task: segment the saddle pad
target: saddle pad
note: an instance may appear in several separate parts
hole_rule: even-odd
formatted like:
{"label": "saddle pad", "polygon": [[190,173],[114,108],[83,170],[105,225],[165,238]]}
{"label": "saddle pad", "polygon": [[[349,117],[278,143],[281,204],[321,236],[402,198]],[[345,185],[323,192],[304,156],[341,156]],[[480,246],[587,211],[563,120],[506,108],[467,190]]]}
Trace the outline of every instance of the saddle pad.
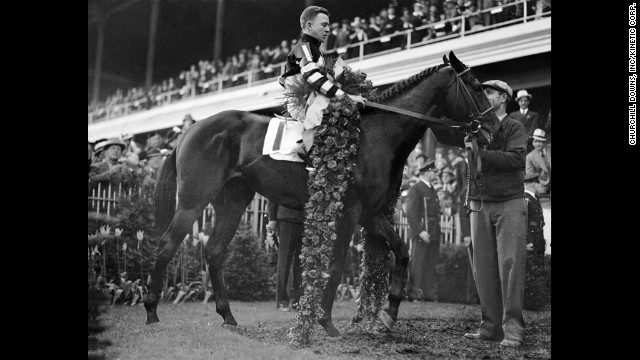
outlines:
{"label": "saddle pad", "polygon": [[294,120],[290,121],[277,118],[271,118],[265,137],[262,155],[268,155],[275,160],[282,160],[298,162],[305,162],[294,152],[298,146],[297,141],[302,140],[303,123]]}

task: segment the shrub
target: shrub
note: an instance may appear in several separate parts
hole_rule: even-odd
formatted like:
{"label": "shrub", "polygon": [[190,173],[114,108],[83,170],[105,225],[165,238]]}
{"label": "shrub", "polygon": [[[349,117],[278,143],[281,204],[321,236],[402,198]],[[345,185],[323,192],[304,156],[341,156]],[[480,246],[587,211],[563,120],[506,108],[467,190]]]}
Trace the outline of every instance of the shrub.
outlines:
{"label": "shrub", "polygon": [[550,285],[551,279],[551,256],[546,254],[543,258],[536,255],[535,256],[533,251],[528,251],[527,258],[527,267],[525,279],[524,309],[531,310],[540,310],[550,303],[551,293]]}
{"label": "shrub", "polygon": [[274,298],[275,290],[275,282],[269,256],[261,247],[260,241],[247,224],[241,223],[237,231],[228,248],[228,252],[224,267],[224,279],[228,294],[230,299],[245,301],[251,301],[268,300]]}
{"label": "shrub", "polygon": [[[438,282],[438,299],[443,302],[462,303],[466,303],[467,291],[467,272],[470,265],[466,247],[461,245],[445,244],[441,244],[439,260],[436,269],[436,274]],[[538,310],[542,309],[550,303],[551,299],[550,283],[551,281],[551,259],[550,255],[545,255],[544,258],[536,258],[532,251],[528,251],[525,279],[524,309],[531,310]]]}
{"label": "shrub", "polygon": [[440,245],[440,253],[436,270],[436,275],[438,283],[438,300],[442,302],[462,303],[466,303],[467,295],[467,272],[470,265],[467,250],[465,246],[445,243]]}

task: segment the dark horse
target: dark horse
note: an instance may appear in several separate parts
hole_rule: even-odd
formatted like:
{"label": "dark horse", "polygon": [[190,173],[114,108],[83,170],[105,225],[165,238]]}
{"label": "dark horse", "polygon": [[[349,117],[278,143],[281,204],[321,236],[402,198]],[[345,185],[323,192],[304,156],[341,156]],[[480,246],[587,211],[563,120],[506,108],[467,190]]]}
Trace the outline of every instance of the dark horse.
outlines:
{"label": "dark horse", "polygon": [[[226,325],[238,325],[231,312],[223,280],[223,265],[225,250],[235,233],[242,216],[256,192],[289,208],[302,209],[309,196],[307,184],[308,176],[304,163],[276,161],[262,154],[263,143],[270,118],[244,111],[224,111],[192,125],[162,165],[155,194],[155,213],[156,229],[164,232],[151,280],[150,291],[145,300],[147,324],[159,321],[156,311],[167,265],[205,207],[210,203],[215,207],[216,221],[205,250],[218,313],[222,316]],[[353,181],[345,195],[343,214],[336,226],[337,238],[330,267],[330,277],[322,299],[323,316],[319,321],[330,336],[340,336],[332,322],[331,312],[336,290],[342,275],[348,243],[357,223],[367,231],[367,241],[388,243],[396,259],[392,273],[388,308],[384,309],[395,322],[402,297],[409,255],[406,245],[383,214],[384,207],[397,198],[406,159],[431,124],[421,119],[380,110],[368,108],[362,111],[360,142]],[[478,81],[451,51],[443,64],[429,68],[393,86],[372,100],[386,105],[436,117],[445,116],[458,123],[466,123],[476,118],[494,127],[499,123],[493,112],[480,116],[490,105]],[[462,147],[464,134],[453,129],[433,129],[439,142]]]}

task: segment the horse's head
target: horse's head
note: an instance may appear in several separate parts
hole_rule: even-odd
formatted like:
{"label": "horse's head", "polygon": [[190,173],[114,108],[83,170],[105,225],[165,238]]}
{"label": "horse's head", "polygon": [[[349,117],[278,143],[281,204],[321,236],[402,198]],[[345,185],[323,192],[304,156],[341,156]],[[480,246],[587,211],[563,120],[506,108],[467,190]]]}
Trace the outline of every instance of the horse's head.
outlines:
{"label": "horse's head", "polygon": [[481,83],[471,74],[470,68],[457,59],[454,53],[450,52],[449,57],[443,56],[444,63],[452,67],[455,77],[454,81],[447,92],[443,106],[445,114],[451,114],[452,120],[461,123],[462,126],[458,132],[443,130],[432,130],[439,142],[460,147],[464,147],[463,140],[465,135],[470,133],[477,137],[480,144],[488,144],[495,136],[500,123],[484,93]]}

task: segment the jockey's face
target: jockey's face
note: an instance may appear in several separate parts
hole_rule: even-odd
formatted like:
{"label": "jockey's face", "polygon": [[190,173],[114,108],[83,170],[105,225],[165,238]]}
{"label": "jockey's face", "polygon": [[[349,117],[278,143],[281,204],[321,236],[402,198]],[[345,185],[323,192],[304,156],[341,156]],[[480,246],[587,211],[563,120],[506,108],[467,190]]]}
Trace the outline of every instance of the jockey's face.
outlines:
{"label": "jockey's face", "polygon": [[307,22],[304,31],[305,33],[317,39],[321,42],[325,42],[326,38],[330,32],[330,26],[329,17],[323,13],[319,13],[314,19],[315,20]]}

